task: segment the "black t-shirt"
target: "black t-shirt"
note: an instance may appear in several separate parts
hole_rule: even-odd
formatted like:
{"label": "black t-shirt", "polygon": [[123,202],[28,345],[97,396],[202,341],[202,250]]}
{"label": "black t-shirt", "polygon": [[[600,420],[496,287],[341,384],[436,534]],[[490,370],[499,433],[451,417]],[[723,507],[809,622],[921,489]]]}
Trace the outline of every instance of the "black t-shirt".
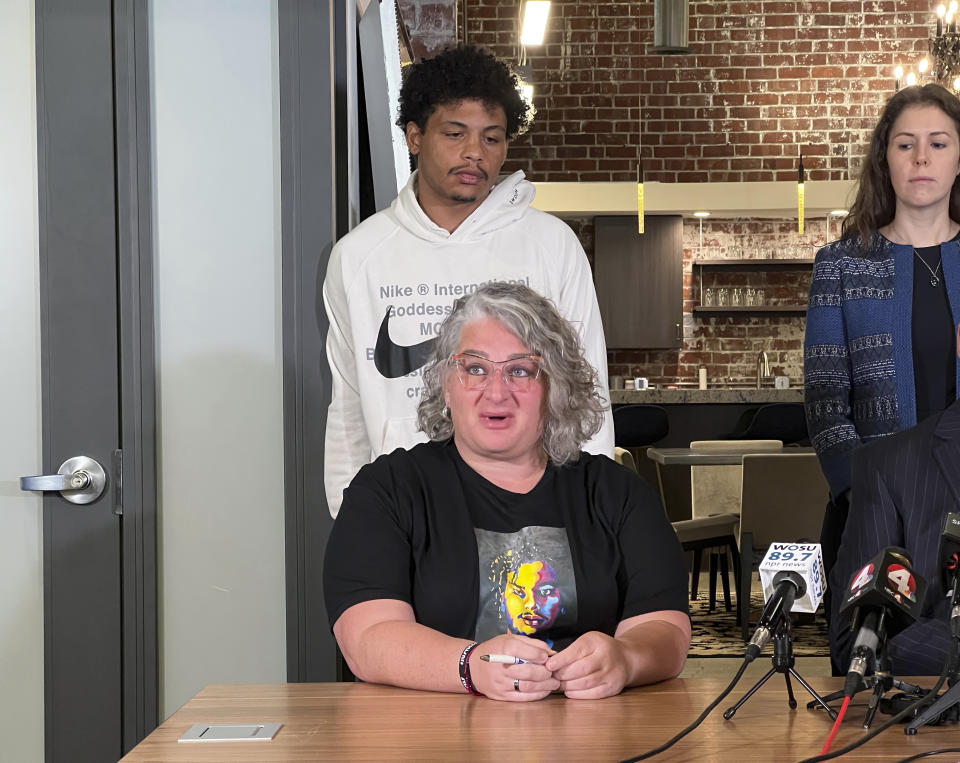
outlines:
{"label": "black t-shirt", "polygon": [[687,575],[682,550],[654,489],[635,473],[605,457],[582,453],[577,463],[558,467],[549,465],[539,483],[526,494],[511,493],[490,483],[464,463],[453,442],[420,444],[409,451],[397,450],[362,468],[345,493],[343,504],[328,542],[324,567],[324,594],[331,627],[345,610],[362,601],[393,598],[411,603],[417,622],[451,636],[481,641],[509,631],[542,638],[559,650],[587,631],[597,630],[612,636],[620,620],[661,609],[687,612]]}
{"label": "black t-shirt", "polygon": [[[948,299],[941,260],[941,249],[937,246],[915,248],[914,263],[912,313],[912,334],[916,419],[917,423],[946,408],[956,397],[957,354],[955,326]],[[936,274],[936,285],[931,285],[932,269]]]}

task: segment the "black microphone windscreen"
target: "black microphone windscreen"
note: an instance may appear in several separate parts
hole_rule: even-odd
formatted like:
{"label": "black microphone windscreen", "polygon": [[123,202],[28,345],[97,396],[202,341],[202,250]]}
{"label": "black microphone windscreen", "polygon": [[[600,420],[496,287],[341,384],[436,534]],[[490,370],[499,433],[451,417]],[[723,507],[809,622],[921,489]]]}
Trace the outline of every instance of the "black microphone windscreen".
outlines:
{"label": "black microphone windscreen", "polygon": [[854,628],[859,627],[865,613],[870,610],[886,609],[885,629],[887,637],[892,637],[915,621],[919,613],[926,584],[912,569],[910,556],[903,548],[887,547],[854,574],[845,590],[840,593],[843,597],[839,612],[847,621],[851,621]]}
{"label": "black microphone windscreen", "polygon": [[948,513],[945,519],[939,547],[938,556],[944,590],[948,591],[952,588],[953,582],[958,573],[958,564],[960,564],[960,513]]}

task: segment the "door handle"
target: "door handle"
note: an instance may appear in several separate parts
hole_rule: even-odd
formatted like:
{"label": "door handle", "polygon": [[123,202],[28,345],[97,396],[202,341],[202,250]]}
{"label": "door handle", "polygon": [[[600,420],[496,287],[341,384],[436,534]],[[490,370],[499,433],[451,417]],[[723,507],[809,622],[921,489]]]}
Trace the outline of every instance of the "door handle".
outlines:
{"label": "door handle", "polygon": [[20,489],[24,491],[59,491],[64,499],[72,503],[82,505],[96,500],[104,491],[106,484],[106,474],[101,465],[94,459],[84,456],[77,456],[64,462],[56,475],[43,475],[25,476],[20,478]]}

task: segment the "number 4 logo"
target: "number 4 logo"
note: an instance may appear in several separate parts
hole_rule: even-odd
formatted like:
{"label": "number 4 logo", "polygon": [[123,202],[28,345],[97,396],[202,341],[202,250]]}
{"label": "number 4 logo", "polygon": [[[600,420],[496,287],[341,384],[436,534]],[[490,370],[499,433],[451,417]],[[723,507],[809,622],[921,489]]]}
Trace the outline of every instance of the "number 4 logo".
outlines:
{"label": "number 4 logo", "polygon": [[872,563],[868,563],[856,576],[851,584],[850,591],[855,592],[867,585],[873,578],[874,567]]}
{"label": "number 4 logo", "polygon": [[909,570],[901,565],[896,563],[891,563],[887,569],[887,578],[891,586],[901,594],[913,601],[916,599],[916,583],[913,576]]}

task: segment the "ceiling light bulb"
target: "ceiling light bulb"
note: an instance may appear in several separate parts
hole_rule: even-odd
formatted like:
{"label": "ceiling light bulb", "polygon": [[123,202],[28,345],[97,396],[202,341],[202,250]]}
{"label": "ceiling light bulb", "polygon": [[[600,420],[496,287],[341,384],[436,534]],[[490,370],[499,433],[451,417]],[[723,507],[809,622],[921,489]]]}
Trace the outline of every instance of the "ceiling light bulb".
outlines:
{"label": "ceiling light bulb", "polygon": [[919,61],[918,66],[919,73],[922,74],[926,73],[929,64],[928,59],[924,58]]}
{"label": "ceiling light bulb", "polygon": [[957,0],[952,0],[949,4],[948,9],[949,13],[954,14],[958,11],[958,4]]}
{"label": "ceiling light bulb", "polygon": [[908,86],[912,86],[916,85],[917,77],[914,72],[909,72],[906,77],[906,82]]}
{"label": "ceiling light bulb", "polygon": [[936,15],[942,20],[946,12],[946,7],[942,4],[937,6],[936,11]]}
{"label": "ceiling light bulb", "polygon": [[830,212],[830,216],[839,217],[845,216],[848,214],[848,210],[844,209],[835,209]]}
{"label": "ceiling light bulb", "polygon": [[709,217],[711,213],[708,211],[698,211],[693,213],[693,216],[699,218],[704,218]]}
{"label": "ceiling light bulb", "polygon": [[521,44],[525,46],[539,45],[543,43],[550,6],[550,0],[527,0],[524,6],[521,36]]}
{"label": "ceiling light bulb", "polygon": [[894,77],[898,80],[902,79],[903,75],[903,66],[897,66],[894,70]]}

